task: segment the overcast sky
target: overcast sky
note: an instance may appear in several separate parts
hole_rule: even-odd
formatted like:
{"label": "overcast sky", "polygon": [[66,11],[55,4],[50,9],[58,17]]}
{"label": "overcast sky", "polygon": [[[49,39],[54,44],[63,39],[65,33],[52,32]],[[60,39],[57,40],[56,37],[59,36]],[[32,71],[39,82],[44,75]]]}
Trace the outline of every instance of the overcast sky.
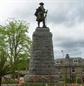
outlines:
{"label": "overcast sky", "polygon": [[44,2],[44,6],[47,11],[48,8],[48,12],[46,22],[47,25],[50,29],[50,31],[53,35],[52,39],[53,41],[54,58],[61,58],[63,57],[63,53],[60,51],[62,50],[64,51],[64,55],[69,54],[71,58],[72,57],[80,57],[84,58],[84,0],[0,0],[0,24],[4,24],[8,17],[13,18],[13,17],[17,20],[24,20],[29,23],[30,23],[29,30],[29,34],[28,34],[32,40],[32,35],[35,30],[37,26],[36,17],[34,15],[35,12],[38,7],[40,2]]}

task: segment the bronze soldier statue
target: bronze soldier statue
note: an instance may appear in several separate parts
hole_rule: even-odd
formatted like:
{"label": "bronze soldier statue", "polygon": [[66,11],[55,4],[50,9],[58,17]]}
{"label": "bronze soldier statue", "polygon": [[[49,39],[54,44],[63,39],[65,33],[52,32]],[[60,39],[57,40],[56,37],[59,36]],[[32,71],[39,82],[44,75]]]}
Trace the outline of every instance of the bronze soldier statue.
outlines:
{"label": "bronze soldier statue", "polygon": [[45,19],[47,15],[47,11],[45,11],[44,7],[44,3],[43,2],[39,3],[40,6],[36,9],[35,16],[37,17],[36,20],[38,23],[38,27],[40,27],[40,22],[43,22],[43,27],[46,27],[45,23]]}

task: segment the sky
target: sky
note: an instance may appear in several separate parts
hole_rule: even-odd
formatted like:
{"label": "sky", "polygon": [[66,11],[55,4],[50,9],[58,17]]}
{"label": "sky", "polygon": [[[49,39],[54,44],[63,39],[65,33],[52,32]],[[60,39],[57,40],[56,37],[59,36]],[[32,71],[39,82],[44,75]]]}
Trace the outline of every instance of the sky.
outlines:
{"label": "sky", "polygon": [[[32,35],[35,30],[37,26],[36,17],[34,15],[35,12],[38,7],[40,2],[44,2],[44,8],[49,11],[48,12],[46,20],[46,24],[48,28],[49,26],[50,31],[53,35],[52,37],[53,43],[54,57],[55,59],[59,58],[63,58],[63,53],[65,58],[66,53],[67,55],[68,53],[71,58],[75,57],[79,57],[84,58],[84,0],[0,0],[0,24],[3,25],[8,18],[15,18],[17,20],[24,20],[29,23],[30,23],[29,28],[29,34],[28,34],[32,41]],[[63,52],[60,51],[63,50]]]}

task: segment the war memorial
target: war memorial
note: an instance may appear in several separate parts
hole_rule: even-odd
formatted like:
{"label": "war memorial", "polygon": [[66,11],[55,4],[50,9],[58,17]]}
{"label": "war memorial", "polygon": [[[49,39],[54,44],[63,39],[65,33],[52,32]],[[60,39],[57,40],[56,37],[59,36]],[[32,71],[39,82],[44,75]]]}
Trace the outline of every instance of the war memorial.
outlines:
{"label": "war memorial", "polygon": [[[47,18],[47,14],[48,10],[47,12],[44,8],[44,2],[43,4],[42,2],[38,4],[41,5],[37,8],[35,13],[37,24],[38,22],[38,25],[34,32],[33,31],[32,40],[31,53],[30,57],[29,68],[27,75],[26,74],[24,78],[25,82],[29,82],[44,83],[58,83],[59,79],[56,74],[55,64],[54,57],[53,47],[52,34],[50,31],[50,29],[46,26],[45,22],[46,16]],[[42,21],[43,26],[40,26],[40,24]]]}

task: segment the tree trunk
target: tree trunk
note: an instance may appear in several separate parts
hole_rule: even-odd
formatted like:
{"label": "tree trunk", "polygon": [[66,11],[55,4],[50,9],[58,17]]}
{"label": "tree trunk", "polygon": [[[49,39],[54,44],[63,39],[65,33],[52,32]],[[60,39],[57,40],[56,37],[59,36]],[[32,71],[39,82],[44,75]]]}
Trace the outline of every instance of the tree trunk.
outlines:
{"label": "tree trunk", "polygon": [[0,77],[0,86],[1,86],[2,81],[2,77]]}

